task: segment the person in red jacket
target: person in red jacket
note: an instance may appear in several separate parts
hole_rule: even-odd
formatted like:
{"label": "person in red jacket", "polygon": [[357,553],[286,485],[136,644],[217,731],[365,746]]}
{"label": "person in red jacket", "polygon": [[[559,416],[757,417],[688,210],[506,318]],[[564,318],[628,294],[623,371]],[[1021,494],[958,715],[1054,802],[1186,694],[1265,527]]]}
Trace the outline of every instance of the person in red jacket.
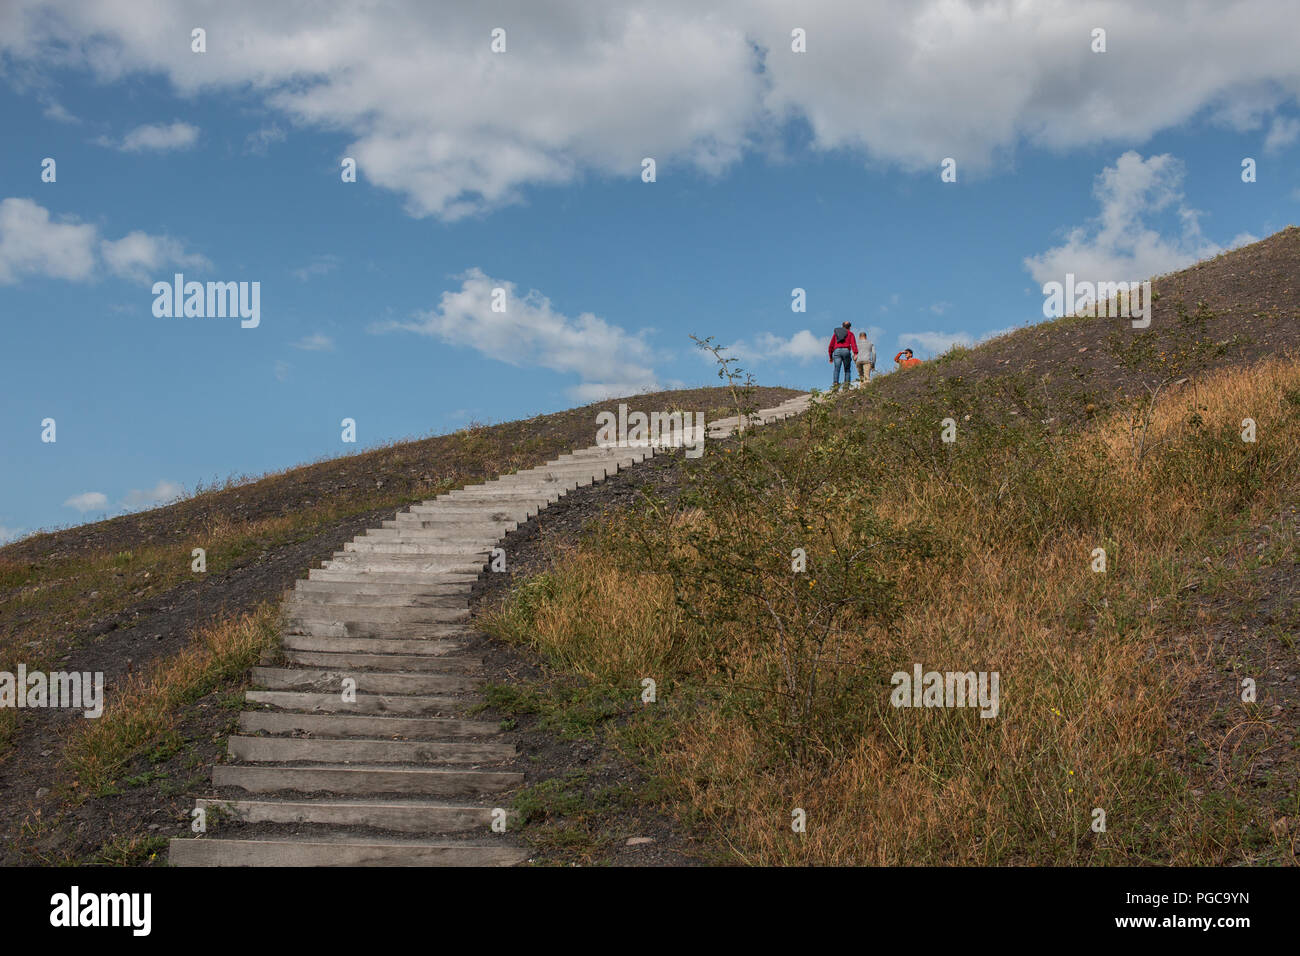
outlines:
{"label": "person in red jacket", "polygon": [[842,367],[846,388],[850,383],[852,362],[858,351],[855,337],[851,331],[851,322],[845,321],[842,325],[834,330],[828,348],[828,358],[833,367],[833,389],[838,389],[841,371]]}
{"label": "person in red jacket", "polygon": [[908,367],[921,364],[921,360],[914,357],[911,348],[898,352],[893,360],[902,367]]}

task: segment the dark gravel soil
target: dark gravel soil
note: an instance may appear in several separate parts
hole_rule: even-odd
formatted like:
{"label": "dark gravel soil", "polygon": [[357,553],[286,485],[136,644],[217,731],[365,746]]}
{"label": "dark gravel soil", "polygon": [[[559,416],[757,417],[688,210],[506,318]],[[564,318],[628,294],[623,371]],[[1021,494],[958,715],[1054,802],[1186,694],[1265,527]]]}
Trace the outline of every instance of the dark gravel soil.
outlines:
{"label": "dark gravel soil", "polygon": [[[145,669],[152,660],[172,655],[186,646],[195,630],[213,621],[241,614],[265,601],[276,600],[309,568],[356,536],[392,516],[392,508],[356,516],[298,543],[261,553],[232,568],[181,585],[114,618],[97,622],[60,668],[67,671],[104,672],[106,692],[128,673]],[[0,844],[0,865],[34,860],[31,853],[87,860],[110,838],[127,831],[150,835],[177,831],[193,802],[182,797],[160,802],[161,795],[189,775],[204,774],[223,744],[213,739],[238,713],[219,706],[220,692],[205,697],[184,719],[181,733],[204,758],[193,767],[188,752],[159,764],[142,762],[125,776],[153,775],[149,785],[125,786],[120,794],[87,800],[74,808],[57,825],[57,830],[31,843],[9,839]],[[50,708],[24,711],[15,746],[0,765],[0,833],[14,834],[37,813],[48,826],[69,804],[56,790],[67,783],[56,764],[69,723],[85,719],[80,713]]]}

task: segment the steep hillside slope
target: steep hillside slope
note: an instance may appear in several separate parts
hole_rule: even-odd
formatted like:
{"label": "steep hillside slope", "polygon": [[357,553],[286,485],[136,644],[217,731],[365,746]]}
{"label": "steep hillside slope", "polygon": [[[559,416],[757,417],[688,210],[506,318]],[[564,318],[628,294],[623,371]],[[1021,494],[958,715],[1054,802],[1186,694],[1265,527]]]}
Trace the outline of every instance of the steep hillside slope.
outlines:
{"label": "steep hillside slope", "polygon": [[[63,763],[64,734],[81,720],[55,710],[0,710],[0,835],[29,831],[28,859],[91,859],[102,843],[111,841],[118,825],[161,810],[216,754],[212,738],[234,717],[213,704],[239,689],[244,680],[240,664],[266,637],[257,608],[278,598],[298,578],[357,534],[402,507],[477,480],[538,464],[595,440],[597,412],[618,406],[616,399],[553,414],[394,445],[208,491],[166,507],[26,539],[0,549],[0,670],[13,671],[20,661],[30,669],[103,671],[110,696],[129,678],[197,646],[223,648],[219,692],[196,683],[197,699],[183,701],[189,724],[168,730],[168,746],[149,745],[159,760],[115,765],[116,758],[96,765],[94,806],[77,805],[77,823],[60,819],[74,793],[78,768]],[[720,388],[649,393],[629,400],[635,409],[705,411],[711,418],[725,416],[728,398]],[[206,549],[207,572],[193,573],[191,551]],[[797,393],[787,389],[764,389],[771,405]],[[6,860],[18,857],[15,840],[4,840]],[[215,668],[217,659],[207,656],[186,666]],[[124,851],[139,856],[138,840]]]}
{"label": "steep hillside slope", "polygon": [[[479,614],[489,629],[547,662],[550,675],[529,692],[513,691],[521,722],[598,721],[610,746],[636,756],[668,808],[715,860],[755,863],[1294,864],[1300,705],[1300,515],[1300,364],[1294,355],[1300,316],[1294,284],[1300,233],[1294,229],[1154,283],[1161,296],[1149,331],[1102,319],[1069,319],[1023,330],[830,399],[800,419],[648,483],[641,506],[603,516],[597,489],[570,523],[535,546],[523,528],[509,548],[520,557],[510,591],[486,595]],[[614,854],[596,822],[602,793],[560,773],[528,806],[540,840]],[[972,709],[893,706],[894,676],[922,671],[1000,674],[1002,696],[996,717]],[[643,678],[657,682],[655,707],[639,704]],[[564,689],[573,678],[586,684],[585,697]],[[587,700],[605,702],[604,711],[583,714]]]}

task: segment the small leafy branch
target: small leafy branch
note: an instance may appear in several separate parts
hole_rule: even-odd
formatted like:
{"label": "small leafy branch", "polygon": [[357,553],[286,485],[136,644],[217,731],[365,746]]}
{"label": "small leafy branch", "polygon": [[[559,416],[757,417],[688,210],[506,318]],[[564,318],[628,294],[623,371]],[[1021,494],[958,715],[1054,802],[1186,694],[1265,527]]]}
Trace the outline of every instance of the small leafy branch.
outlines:
{"label": "small leafy branch", "polygon": [[717,344],[712,336],[701,339],[693,334],[689,336],[700,349],[712,355],[718,366],[717,375],[720,381],[724,382],[730,395],[735,416],[740,424],[737,430],[741,440],[743,453],[746,426],[758,409],[758,402],[755,392],[756,383],[751,374],[739,366],[737,357],[724,355],[726,348]]}

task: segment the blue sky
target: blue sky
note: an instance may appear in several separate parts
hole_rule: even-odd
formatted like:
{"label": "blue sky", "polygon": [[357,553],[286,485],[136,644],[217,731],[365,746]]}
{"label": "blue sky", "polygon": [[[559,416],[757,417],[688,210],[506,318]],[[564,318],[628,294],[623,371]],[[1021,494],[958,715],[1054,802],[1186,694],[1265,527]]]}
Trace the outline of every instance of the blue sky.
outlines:
{"label": "blue sky", "polygon": [[[1042,317],[1042,283],[1067,271],[1112,281],[1147,278],[1285,227],[1299,218],[1300,82],[1288,4],[1241,1],[1174,17],[1175,4],[1044,4],[1041,16],[1011,15],[1008,4],[717,4],[666,3],[653,17],[616,2],[597,16],[577,4],[486,4],[465,15],[451,6],[394,3],[383,19],[328,2],[313,20],[250,2],[176,4],[151,17],[137,3],[15,2],[0,17],[0,439],[0,539],[147,506],[227,475],[256,474],[393,440],[562,409],[609,394],[716,382],[688,335],[711,335],[734,348],[764,385],[827,386],[826,339],[841,320],[872,330],[882,362],[907,345],[924,357]],[[235,318],[156,318],[152,285],[180,271],[190,280],[260,282],[260,325],[245,330]],[[1091,51],[1091,28],[1109,23],[1106,53]],[[341,443],[342,418],[356,419],[358,444]],[[957,159],[957,183],[940,182],[942,158]],[[807,53],[790,50],[790,29],[807,29]],[[357,183],[341,182],[340,161],[357,158]],[[507,51],[491,53],[490,31],[507,28]],[[1241,182],[1242,158],[1257,160],[1258,182]],[[807,312],[790,311],[793,288],[806,289]],[[641,159],[655,157],[657,181],[643,183]],[[43,419],[56,419],[57,442],[41,442]],[[506,289],[506,313],[490,309],[493,288]],[[207,30],[205,53],[192,51],[193,26]],[[56,182],[41,181],[44,158],[56,160]]]}

